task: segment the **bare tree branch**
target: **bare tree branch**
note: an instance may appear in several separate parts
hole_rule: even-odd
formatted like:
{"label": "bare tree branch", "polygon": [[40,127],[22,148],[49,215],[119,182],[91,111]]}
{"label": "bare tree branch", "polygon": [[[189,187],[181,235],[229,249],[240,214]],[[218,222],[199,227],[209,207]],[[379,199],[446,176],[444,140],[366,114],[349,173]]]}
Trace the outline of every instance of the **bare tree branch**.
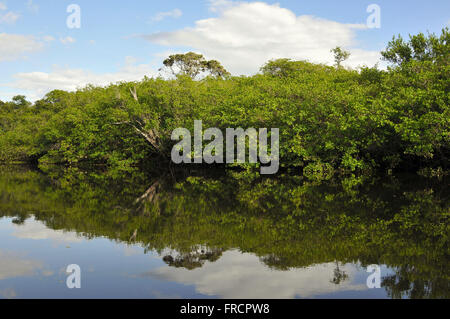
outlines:
{"label": "bare tree branch", "polygon": [[130,92],[135,100],[135,101],[139,102],[138,95],[137,97],[136,87],[134,87],[133,91],[130,87]]}

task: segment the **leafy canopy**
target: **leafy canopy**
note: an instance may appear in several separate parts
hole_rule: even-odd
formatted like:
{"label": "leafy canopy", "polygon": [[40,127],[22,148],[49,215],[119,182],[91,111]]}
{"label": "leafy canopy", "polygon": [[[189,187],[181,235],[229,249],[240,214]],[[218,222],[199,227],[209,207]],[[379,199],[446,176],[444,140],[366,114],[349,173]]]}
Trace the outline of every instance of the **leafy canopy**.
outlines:
{"label": "leafy canopy", "polygon": [[447,27],[442,30],[441,34],[439,37],[434,34],[430,34],[426,36],[422,33],[415,35],[409,35],[409,41],[405,41],[401,36],[395,37],[389,42],[386,50],[381,53],[384,60],[389,62],[396,66],[400,66],[414,60],[417,61],[430,61],[436,63],[449,63],[450,55],[450,37],[449,28]]}
{"label": "leafy canopy", "polygon": [[172,55],[163,62],[164,66],[170,70],[173,75],[183,75],[188,76],[194,79],[199,75],[203,73],[209,74],[215,77],[223,77],[231,75],[218,61],[214,60],[206,60],[203,55],[190,52],[189,53]]}

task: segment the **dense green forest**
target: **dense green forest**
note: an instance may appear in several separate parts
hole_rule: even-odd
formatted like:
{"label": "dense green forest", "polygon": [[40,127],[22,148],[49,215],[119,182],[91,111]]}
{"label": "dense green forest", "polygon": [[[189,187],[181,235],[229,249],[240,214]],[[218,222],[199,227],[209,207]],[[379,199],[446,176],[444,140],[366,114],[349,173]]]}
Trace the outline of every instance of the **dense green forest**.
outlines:
{"label": "dense green forest", "polygon": [[[280,163],[282,167],[292,167],[310,176],[329,177],[334,171],[349,172],[368,172],[375,169],[392,170],[415,170],[431,167],[440,172],[448,169],[450,150],[450,110],[449,105],[450,83],[450,31],[446,27],[440,35],[416,35],[407,40],[395,36],[381,56],[391,65],[386,71],[373,68],[347,69],[340,65],[346,54],[342,50],[334,49],[338,62],[334,67],[284,59],[270,61],[254,76],[232,76],[216,61],[207,61],[194,54],[172,56],[163,63],[167,69],[180,71],[172,78],[145,78],[139,82],[111,84],[107,87],[88,86],[75,92],[53,91],[40,100],[30,104],[23,96],[15,96],[11,102],[0,102],[0,162],[16,162],[55,163],[75,166],[84,163],[105,165],[122,171],[170,163],[171,133],[175,128],[182,127],[193,130],[194,120],[203,120],[204,127],[231,128],[280,128]],[[198,75],[205,73],[210,75],[198,79]]]}

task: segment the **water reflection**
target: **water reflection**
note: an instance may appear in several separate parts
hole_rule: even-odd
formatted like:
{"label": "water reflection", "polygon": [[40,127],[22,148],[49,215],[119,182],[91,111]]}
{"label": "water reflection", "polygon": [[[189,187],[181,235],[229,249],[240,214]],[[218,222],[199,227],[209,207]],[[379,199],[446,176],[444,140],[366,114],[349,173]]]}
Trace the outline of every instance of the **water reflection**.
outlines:
{"label": "water reflection", "polygon": [[[58,242],[67,243],[81,242],[83,238],[74,232],[68,232],[61,230],[53,230],[47,227],[43,224],[39,222],[35,222],[33,217],[26,222],[24,221],[14,227],[14,231],[12,234],[14,237],[22,239],[42,240],[46,240],[48,239],[58,243]],[[14,223],[16,220],[11,221]]]}
{"label": "water reflection", "polygon": [[330,279],[337,265],[333,263],[326,263],[303,268],[295,268],[288,271],[278,271],[270,269],[262,263],[259,258],[252,254],[235,251],[226,251],[220,259],[215,262],[206,263],[203,268],[192,270],[185,268],[162,267],[142,275],[180,283],[195,285],[200,293],[212,296],[220,296],[226,298],[247,298],[251,296],[255,298],[311,298],[318,295],[347,291],[363,291],[368,290],[365,282],[354,282],[356,276],[361,270],[354,264],[341,265],[341,270],[345,271],[351,279],[336,285]]}
{"label": "water reflection", "polygon": [[32,276],[40,269],[42,268],[42,262],[34,260],[28,259],[26,257],[18,255],[17,254],[0,250],[0,280],[3,280],[12,278]]}
{"label": "water reflection", "polygon": [[[6,298],[21,297],[57,297],[80,298],[100,297],[151,298],[166,297],[283,298],[344,297],[448,298],[450,294],[450,273],[448,247],[449,224],[448,185],[445,180],[422,179],[416,176],[392,177],[385,179],[350,178],[323,183],[305,181],[300,176],[285,175],[274,178],[263,178],[248,172],[183,172],[149,176],[137,173],[119,174],[73,169],[51,169],[44,172],[17,167],[1,167],[0,172],[0,217],[6,218],[0,222],[0,295]],[[86,287],[78,292],[68,292],[65,286],[64,266],[73,263],[83,264]],[[383,265],[382,289],[367,290],[365,267],[371,264]],[[45,283],[45,289],[36,289],[39,281]],[[11,275],[13,269],[18,276]]]}

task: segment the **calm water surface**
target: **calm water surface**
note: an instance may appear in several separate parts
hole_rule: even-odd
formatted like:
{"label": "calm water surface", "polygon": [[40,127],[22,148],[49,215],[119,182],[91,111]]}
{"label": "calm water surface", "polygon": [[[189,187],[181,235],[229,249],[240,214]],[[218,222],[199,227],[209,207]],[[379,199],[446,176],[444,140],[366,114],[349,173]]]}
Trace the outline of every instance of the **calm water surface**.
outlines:
{"label": "calm water surface", "polygon": [[[274,178],[261,178],[255,174],[231,172],[216,174],[196,172],[149,176],[136,173],[121,174],[67,169],[49,169],[42,171],[28,168],[2,166],[0,170],[0,298],[450,298],[449,227],[449,201],[448,182],[444,179],[426,179],[415,176],[403,176],[375,179],[353,178],[323,182],[306,181],[300,176],[285,175]],[[68,289],[66,267],[77,263],[82,269],[81,289]],[[366,284],[369,274],[365,270],[371,263],[381,266],[381,289],[369,289]]]}

